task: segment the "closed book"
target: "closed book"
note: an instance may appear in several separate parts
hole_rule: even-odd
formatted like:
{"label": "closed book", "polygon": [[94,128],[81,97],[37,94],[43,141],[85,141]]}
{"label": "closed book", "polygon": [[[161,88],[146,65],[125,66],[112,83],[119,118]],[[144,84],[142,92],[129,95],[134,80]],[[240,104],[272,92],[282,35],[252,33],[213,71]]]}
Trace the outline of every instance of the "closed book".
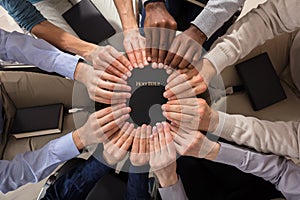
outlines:
{"label": "closed book", "polygon": [[252,104],[253,109],[256,111],[260,110],[266,107],[276,103],[282,100],[286,99],[286,95],[280,82],[280,80],[271,62],[267,53],[264,53],[236,65],[237,71],[244,85],[249,97]]}
{"label": "closed book", "polygon": [[11,133],[15,138],[20,138],[36,136],[51,134],[57,133],[61,133],[63,121],[63,104],[53,104],[49,105],[33,107],[17,109],[12,128]]}
{"label": "closed book", "polygon": [[61,15],[81,39],[91,43],[98,44],[111,36],[116,32],[115,30],[102,14],[95,6],[90,0],[82,0],[71,8]]}

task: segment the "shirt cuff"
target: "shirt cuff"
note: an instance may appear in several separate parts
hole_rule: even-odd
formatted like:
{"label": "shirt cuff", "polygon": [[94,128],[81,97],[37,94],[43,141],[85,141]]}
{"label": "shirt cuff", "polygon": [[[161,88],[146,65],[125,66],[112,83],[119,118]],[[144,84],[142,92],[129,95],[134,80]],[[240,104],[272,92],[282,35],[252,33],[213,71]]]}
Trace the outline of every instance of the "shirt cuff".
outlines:
{"label": "shirt cuff", "polygon": [[185,193],[185,191],[181,180],[179,176],[177,183],[171,186],[162,188],[158,188],[158,189],[163,200],[183,200],[188,199]]}
{"label": "shirt cuff", "polygon": [[213,132],[211,132],[211,134],[222,137],[223,138],[229,141],[232,141],[231,136],[234,130],[234,129],[236,122],[235,117],[231,115],[227,114],[223,112],[218,111],[219,121],[218,125],[215,131]]}
{"label": "shirt cuff", "polygon": [[219,153],[217,157],[214,161],[216,162],[225,164],[237,167],[238,168],[240,168],[242,166],[244,159],[247,155],[247,151],[239,147],[238,147],[228,144],[220,142],[220,149]]}
{"label": "shirt cuff", "polygon": [[74,80],[74,76],[75,70],[77,66],[78,62],[80,58],[66,53],[62,53],[58,55],[56,60],[55,67],[54,71],[58,73],[63,76],[67,77],[73,80]]}
{"label": "shirt cuff", "polygon": [[[209,52],[205,55],[204,54],[203,58],[207,59],[212,63],[216,70],[219,75],[223,69],[229,65],[228,60],[232,60],[228,58],[230,57],[229,56],[225,49],[224,49],[218,45],[218,42],[216,42],[217,46],[213,46]],[[229,51],[228,49],[227,52]]]}
{"label": "shirt cuff", "polygon": [[215,31],[215,24],[217,23],[217,19],[214,14],[214,13],[209,10],[205,7],[201,12],[195,19],[195,20],[191,22],[191,23],[199,28],[207,37],[208,39]]}
{"label": "shirt cuff", "polygon": [[53,146],[53,152],[59,160],[63,162],[73,158],[80,154],[80,153],[75,144],[72,137],[72,132],[57,139]]}

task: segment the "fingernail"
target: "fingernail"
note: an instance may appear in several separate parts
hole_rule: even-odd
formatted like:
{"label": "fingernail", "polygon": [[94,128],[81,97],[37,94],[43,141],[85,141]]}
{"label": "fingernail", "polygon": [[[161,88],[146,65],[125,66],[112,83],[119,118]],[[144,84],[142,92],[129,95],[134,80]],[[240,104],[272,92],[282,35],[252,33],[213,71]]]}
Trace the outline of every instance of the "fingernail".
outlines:
{"label": "fingernail", "polygon": [[169,98],[169,96],[170,96],[168,92],[164,92],[163,95],[165,98]]}
{"label": "fingernail", "polygon": [[165,68],[164,67],[163,63],[159,63],[158,66],[159,69]]}
{"label": "fingernail", "polygon": [[170,75],[171,73],[172,75],[172,69],[168,69],[167,68],[166,73]]}
{"label": "fingernail", "polygon": [[149,62],[151,62],[151,57],[148,57],[147,60]]}
{"label": "fingernail", "polygon": [[135,62],[133,65],[134,65],[134,68],[138,68],[138,66]]}
{"label": "fingernail", "polygon": [[160,109],[165,110],[166,106],[165,104],[160,107],[162,108]]}
{"label": "fingernail", "polygon": [[167,117],[167,116],[166,112],[161,113],[163,114],[163,116]]}
{"label": "fingernail", "polygon": [[144,66],[141,62],[139,65],[139,68],[144,68]]}
{"label": "fingernail", "polygon": [[127,77],[131,77],[132,73],[129,71],[126,73]]}
{"label": "fingernail", "polygon": [[155,62],[152,63],[152,68],[157,69],[158,67],[157,63]]}
{"label": "fingernail", "polygon": [[126,98],[130,98],[131,96],[130,92],[129,94],[128,92],[126,95]]}
{"label": "fingernail", "polygon": [[146,61],[148,60],[145,60],[144,63],[145,67],[146,66],[150,64]]}
{"label": "fingernail", "polygon": [[127,80],[128,77],[126,75],[122,75],[122,79]]}
{"label": "fingernail", "polygon": [[130,64],[129,69],[129,70],[133,70],[133,68]]}

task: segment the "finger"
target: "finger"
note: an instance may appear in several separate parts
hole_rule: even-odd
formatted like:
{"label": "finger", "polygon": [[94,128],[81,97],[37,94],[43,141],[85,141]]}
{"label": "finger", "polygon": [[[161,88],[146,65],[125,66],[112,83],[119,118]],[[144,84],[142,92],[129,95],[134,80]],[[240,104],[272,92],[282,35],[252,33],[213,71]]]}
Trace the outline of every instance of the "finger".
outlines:
{"label": "finger", "polygon": [[115,83],[127,84],[127,82],[123,79],[113,75],[105,72],[104,71],[100,71],[102,72],[99,72],[99,76],[102,80],[109,81]]}
{"label": "finger", "polygon": [[115,136],[114,134],[112,138],[110,138],[111,143],[115,144],[119,139],[125,132],[128,128],[130,124],[128,123],[130,122],[126,122],[118,132],[117,134],[116,132]]}
{"label": "finger", "polygon": [[141,128],[141,132],[139,144],[139,152],[144,154],[145,152],[146,154],[147,145],[146,147],[147,135],[146,137],[147,131],[147,127],[144,123]]}
{"label": "finger", "polygon": [[158,125],[157,123],[157,129],[159,137],[159,142],[161,150],[162,151],[165,149],[166,145],[166,143],[164,133],[163,126],[160,122]]}
{"label": "finger", "polygon": [[98,112],[95,113],[98,120],[98,122],[100,126],[112,121],[118,118],[123,115],[128,114],[131,110],[131,108],[129,107],[125,107],[124,104],[121,104],[120,107],[118,107],[110,108],[110,113],[103,116],[103,113],[99,114]]}
{"label": "finger", "polygon": [[168,101],[167,104],[170,105],[177,105],[192,106],[197,106],[198,104],[198,98],[184,98],[186,99],[172,100]]}
{"label": "finger", "polygon": [[142,57],[143,63],[145,66],[150,64],[148,63],[147,59],[146,54],[146,42],[145,38],[141,36],[142,39],[139,40],[139,43],[141,50]]}
{"label": "finger", "polygon": [[145,31],[146,41],[146,58],[148,62],[151,62],[151,56],[152,58],[151,54],[152,40],[152,33],[151,35],[152,28],[145,28],[144,31]]}
{"label": "finger", "polygon": [[123,84],[114,83],[106,81],[102,81],[101,84],[98,85],[99,89],[101,89],[101,88],[113,91],[131,91],[131,87],[127,85]]}
{"label": "finger", "polygon": [[151,56],[151,60],[154,65],[154,66],[152,67],[157,68],[158,58],[159,49],[160,35],[159,36],[160,32],[159,29],[155,28],[154,29],[151,33],[152,39]]}
{"label": "finger", "polygon": [[121,53],[115,49],[112,49],[114,50],[110,52],[113,58],[117,60],[115,61],[118,61],[118,64],[116,65],[114,65],[119,71],[124,73],[125,74],[129,72],[133,69],[129,60]]}
{"label": "finger", "polygon": [[176,56],[176,52],[177,52],[180,45],[180,43],[178,41],[177,36],[172,43],[165,59],[164,64],[170,66],[170,64],[174,58],[175,54]]}
{"label": "finger", "polygon": [[134,54],[134,50],[130,41],[124,41],[124,43],[123,43],[127,56],[134,68],[138,67],[137,66],[137,62]]}
{"label": "finger", "polygon": [[123,99],[127,99],[131,97],[131,94],[128,92],[114,92],[106,90],[100,89],[101,88],[96,88],[95,91],[95,98],[99,98],[108,99],[112,101],[114,101],[115,104],[117,100]]}
{"label": "finger", "polygon": [[137,63],[138,64],[140,68],[144,67],[143,63],[142,50],[140,46],[139,39],[137,41],[133,41],[132,44],[133,49],[135,58]]}
{"label": "finger", "polygon": [[128,150],[132,144],[133,140],[135,136],[135,131],[133,130],[132,132],[123,144],[120,149],[125,151],[129,151]]}
{"label": "finger", "polygon": [[107,107],[95,112],[94,115],[95,113],[96,118],[98,118],[98,119],[103,117],[104,116],[105,116],[113,112],[113,110],[116,110],[121,109],[126,107],[126,104],[119,104],[117,105],[116,105],[112,107]]}
{"label": "finger", "polygon": [[164,121],[163,125],[165,137],[166,142],[167,146],[167,149],[169,154],[173,154],[175,151],[175,149],[172,136],[170,130],[169,124],[165,122]]}
{"label": "finger", "polygon": [[153,134],[154,146],[155,155],[161,152],[159,141],[158,136],[157,128],[156,126],[152,128],[154,129],[152,130]]}
{"label": "finger", "polygon": [[147,149],[146,147],[146,152],[149,153],[150,149],[149,142],[152,131],[152,128],[149,124],[146,129],[146,143]]}
{"label": "finger", "polygon": [[116,147],[121,148],[121,147],[130,135],[132,135],[132,131],[134,130],[134,126],[135,125],[131,124],[129,126],[125,131],[118,141],[116,143]]}
{"label": "finger", "polygon": [[129,114],[125,114],[127,115],[123,115],[115,120],[108,123],[103,126],[102,127],[102,131],[105,133],[111,129],[115,127],[119,127],[118,128],[122,127],[126,120],[129,119],[130,115],[129,117]]}
{"label": "finger", "polygon": [[141,135],[141,127],[138,127],[135,132],[135,136],[133,140],[133,143],[131,152],[134,153],[138,153],[139,151],[139,145],[141,138],[140,139]]}

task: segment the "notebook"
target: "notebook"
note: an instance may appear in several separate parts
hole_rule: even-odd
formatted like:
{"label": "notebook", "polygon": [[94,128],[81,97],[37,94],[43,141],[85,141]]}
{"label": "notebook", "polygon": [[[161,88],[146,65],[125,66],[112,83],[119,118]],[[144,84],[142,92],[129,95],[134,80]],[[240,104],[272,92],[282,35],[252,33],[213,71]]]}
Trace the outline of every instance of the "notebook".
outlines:
{"label": "notebook", "polygon": [[15,138],[20,138],[36,136],[51,134],[57,133],[61,133],[63,120],[63,104],[52,104],[54,105],[49,105],[33,107],[17,109],[12,128],[11,133]]}
{"label": "notebook", "polygon": [[276,73],[267,53],[264,53],[236,65],[237,71],[244,85],[249,97],[252,104],[253,109],[256,111],[260,110],[266,107],[276,103],[287,98],[285,93],[280,82],[280,80]]}
{"label": "notebook", "polygon": [[68,23],[81,39],[95,44],[98,44],[111,36],[116,33],[115,29],[111,25],[101,13],[90,0],[82,0],[71,8],[64,13],[62,15],[65,20]]}

